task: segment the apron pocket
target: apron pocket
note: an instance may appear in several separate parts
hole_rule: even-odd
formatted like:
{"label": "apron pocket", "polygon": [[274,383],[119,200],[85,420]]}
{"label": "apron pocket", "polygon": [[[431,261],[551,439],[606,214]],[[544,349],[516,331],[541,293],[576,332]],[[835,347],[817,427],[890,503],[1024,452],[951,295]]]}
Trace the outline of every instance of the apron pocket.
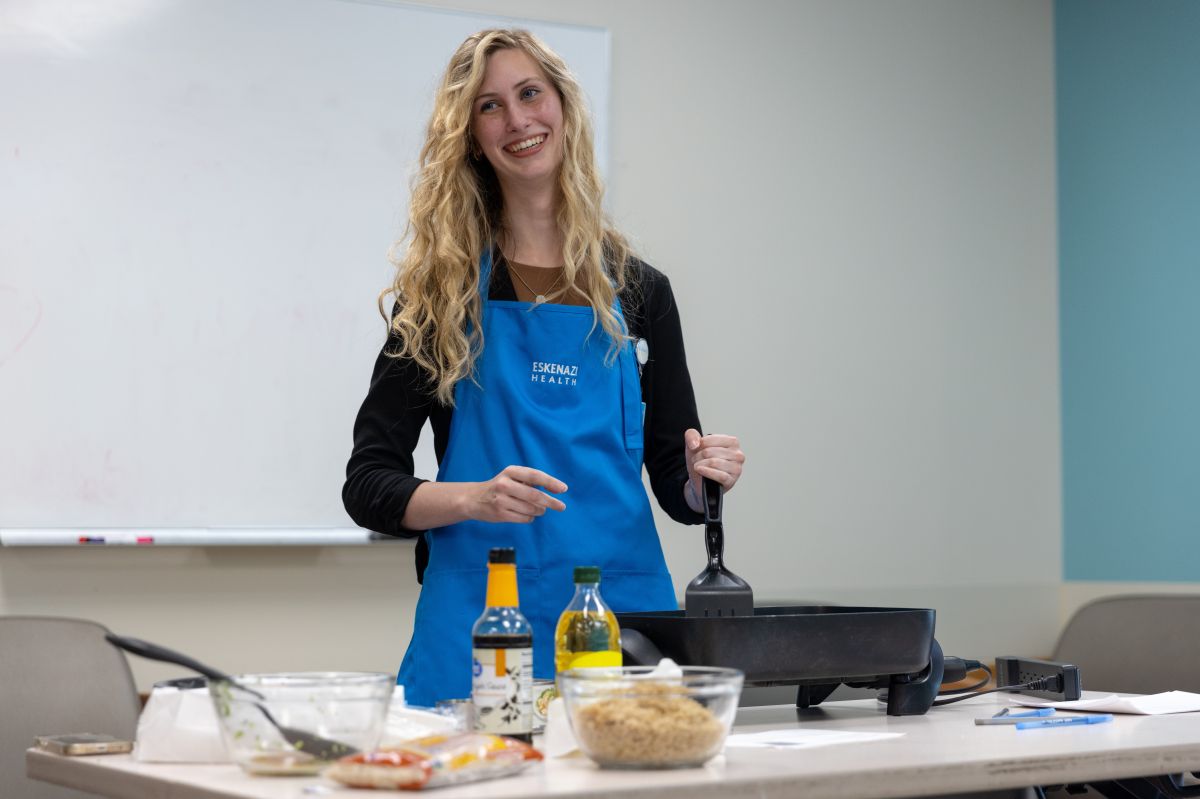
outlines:
{"label": "apron pocket", "polygon": [[607,569],[601,569],[600,593],[608,605],[616,612],[635,612],[677,610],[679,605],[669,571],[650,571]]}

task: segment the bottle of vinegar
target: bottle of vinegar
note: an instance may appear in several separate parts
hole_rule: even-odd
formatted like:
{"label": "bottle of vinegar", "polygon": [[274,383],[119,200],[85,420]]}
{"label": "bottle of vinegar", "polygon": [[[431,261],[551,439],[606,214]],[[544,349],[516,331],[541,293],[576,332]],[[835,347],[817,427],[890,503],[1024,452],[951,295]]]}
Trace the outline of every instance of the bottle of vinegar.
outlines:
{"label": "bottle of vinegar", "polygon": [[555,633],[555,659],[556,673],[572,668],[607,667],[620,667],[622,663],[619,629],[616,617],[603,600],[599,592],[600,568],[593,566],[576,567],[574,573],[575,595],[560,617]]}
{"label": "bottle of vinegar", "polygon": [[532,627],[519,610],[514,548],[492,548],[489,553],[487,591],[484,611],[473,627],[472,634],[473,659],[472,699],[476,712],[476,729],[483,732],[510,736],[531,742],[533,723],[532,691],[533,673]]}

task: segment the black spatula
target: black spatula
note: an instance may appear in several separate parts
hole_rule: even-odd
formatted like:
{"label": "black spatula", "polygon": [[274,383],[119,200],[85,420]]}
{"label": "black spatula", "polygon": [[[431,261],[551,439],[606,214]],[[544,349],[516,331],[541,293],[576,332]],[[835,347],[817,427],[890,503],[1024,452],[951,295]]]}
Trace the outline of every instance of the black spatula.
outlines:
{"label": "black spatula", "polygon": [[[216,669],[199,662],[190,657],[166,648],[141,640],[108,633],[105,637],[111,644],[125,651],[148,659],[182,666],[203,675],[210,680],[228,683],[236,689],[247,693],[259,699],[263,698],[261,694],[245,686],[240,685],[234,678]],[[341,742],[325,738],[297,729],[280,725],[263,704],[255,701],[256,706],[267,720],[296,750],[307,753],[319,760],[334,760],[343,756],[358,753],[357,749]]]}
{"label": "black spatula", "polygon": [[685,615],[691,617],[754,616],[753,592],[748,583],[727,569],[723,562],[724,535],[722,517],[722,487],[716,482],[704,477],[703,486],[705,510],[705,541],[709,561],[705,570],[688,584],[685,594]]}

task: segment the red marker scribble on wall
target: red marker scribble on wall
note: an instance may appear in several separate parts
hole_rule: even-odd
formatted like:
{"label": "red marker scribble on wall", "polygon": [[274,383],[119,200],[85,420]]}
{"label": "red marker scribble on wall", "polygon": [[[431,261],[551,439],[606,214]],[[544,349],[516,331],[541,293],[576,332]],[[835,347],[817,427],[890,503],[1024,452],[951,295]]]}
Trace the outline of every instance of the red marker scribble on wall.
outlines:
{"label": "red marker scribble on wall", "polygon": [[[24,295],[25,300],[22,304],[23,293],[14,286],[0,284],[0,319],[7,320],[0,323],[0,368],[17,355],[29,340],[41,322],[43,311],[42,303],[37,297],[31,294]],[[28,317],[28,322],[22,322],[23,317]],[[24,304],[24,309],[18,308]],[[12,341],[6,341],[10,336]],[[27,312],[20,313],[21,309]]]}

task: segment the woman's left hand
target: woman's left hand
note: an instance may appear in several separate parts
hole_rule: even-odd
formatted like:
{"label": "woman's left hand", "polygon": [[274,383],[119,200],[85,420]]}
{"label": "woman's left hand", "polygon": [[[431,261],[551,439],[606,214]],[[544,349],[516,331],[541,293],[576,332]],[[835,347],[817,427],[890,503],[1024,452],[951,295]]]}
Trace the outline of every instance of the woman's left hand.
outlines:
{"label": "woman's left hand", "polygon": [[690,508],[697,512],[703,512],[703,493],[702,478],[709,478],[719,483],[726,492],[730,491],[740,478],[746,458],[736,436],[717,434],[702,436],[696,429],[688,429],[685,433],[685,457],[689,480],[685,485],[685,498]]}

